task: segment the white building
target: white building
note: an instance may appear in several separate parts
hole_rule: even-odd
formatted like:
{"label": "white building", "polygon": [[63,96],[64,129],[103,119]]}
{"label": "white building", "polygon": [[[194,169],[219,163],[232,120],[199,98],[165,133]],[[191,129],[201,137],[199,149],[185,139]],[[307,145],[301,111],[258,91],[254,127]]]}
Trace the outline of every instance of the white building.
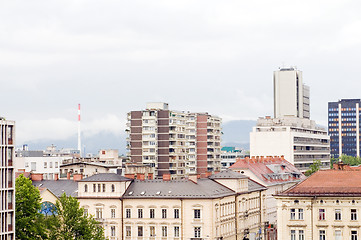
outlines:
{"label": "white building", "polygon": [[13,167],[15,152],[15,121],[8,121],[3,118],[0,118],[0,161],[1,165],[0,174],[1,178],[0,179],[0,207],[1,205],[0,214],[0,239],[12,240],[15,239],[15,193],[15,184],[14,165]]}
{"label": "white building", "polygon": [[57,173],[59,177],[60,170],[60,166],[65,158],[63,157],[16,157],[15,160],[15,168],[16,172],[22,171],[35,173],[36,174],[43,174],[43,178],[51,180],[55,179],[55,173],[56,175]]}
{"label": "white building", "polygon": [[[221,162],[222,168],[223,170],[228,168],[232,165],[237,161],[237,158],[244,158],[247,156],[247,152],[245,150],[234,147],[222,147],[221,152]],[[249,152],[248,155],[249,157]]]}
{"label": "white building", "polygon": [[321,160],[323,168],[329,168],[330,164],[330,138],[327,134],[327,131],[321,128],[316,126],[315,122],[311,120],[294,117],[274,118],[267,117],[265,118],[259,118],[256,125],[250,135],[250,156],[282,156],[301,170],[307,170],[314,160]]}
{"label": "white building", "polygon": [[310,91],[309,87],[303,84],[302,72],[293,67],[289,68],[280,68],[280,70],[274,72],[274,118],[281,118],[286,116],[290,116],[302,118],[310,118]]}

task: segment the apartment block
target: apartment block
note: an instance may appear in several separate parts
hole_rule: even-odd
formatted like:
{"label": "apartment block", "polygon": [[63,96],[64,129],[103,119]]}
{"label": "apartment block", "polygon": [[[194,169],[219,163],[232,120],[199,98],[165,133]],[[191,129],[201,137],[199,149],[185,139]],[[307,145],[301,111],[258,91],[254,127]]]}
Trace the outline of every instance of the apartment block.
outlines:
{"label": "apartment block", "polygon": [[168,110],[168,103],[148,103],[146,110],[136,111],[131,111],[128,115],[128,121],[127,126],[129,155],[132,163],[144,163],[156,168],[156,176],[162,176],[165,174],[171,174],[172,178],[181,178],[189,174],[206,174],[206,172],[214,172],[220,170],[220,157],[221,149],[220,145],[221,139],[221,118],[204,113],[194,113]]}
{"label": "apartment block", "polygon": [[288,68],[280,68],[280,70],[274,72],[274,118],[281,118],[286,116],[290,116],[302,118],[310,118],[310,90],[308,86],[303,83],[302,72],[293,67]]}
{"label": "apartment block", "polygon": [[15,142],[15,122],[6,120],[4,118],[0,118],[0,160],[1,164],[0,169],[0,176],[1,174],[0,183],[1,188],[0,191],[0,240],[11,240],[15,239],[15,180],[13,162],[14,164],[15,148],[14,150]]}
{"label": "apartment block", "polygon": [[322,164],[322,168],[330,168],[330,138],[327,134],[326,130],[317,126],[314,121],[307,119],[294,117],[274,118],[267,117],[265,118],[259,118],[256,125],[250,135],[250,152],[251,156],[282,156],[301,171],[307,170],[314,160],[320,160]]}
{"label": "apartment block", "polygon": [[336,102],[328,102],[328,130],[330,138],[331,144],[331,155],[337,158],[343,154],[356,157],[360,157],[360,113],[361,99],[343,99]]}

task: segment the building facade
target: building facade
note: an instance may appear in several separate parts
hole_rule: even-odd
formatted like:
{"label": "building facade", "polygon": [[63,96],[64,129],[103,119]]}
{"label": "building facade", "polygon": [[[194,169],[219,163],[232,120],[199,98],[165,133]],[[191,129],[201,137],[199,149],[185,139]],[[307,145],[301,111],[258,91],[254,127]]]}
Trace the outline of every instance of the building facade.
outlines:
{"label": "building facade", "polygon": [[250,158],[238,159],[237,162],[230,167],[231,170],[235,171],[247,176],[263,185],[267,187],[265,200],[266,208],[266,222],[271,225],[268,229],[268,239],[276,239],[277,219],[277,202],[274,195],[284,191],[298,183],[306,177],[297,169],[297,168],[282,157],[262,157],[256,158]]}
{"label": "building facade", "polygon": [[360,157],[360,113],[361,99],[343,99],[336,102],[328,102],[328,131],[330,136],[331,146],[331,156],[338,158],[343,154],[356,157]]}
{"label": "building facade", "polygon": [[6,120],[0,117],[0,159],[1,163],[0,174],[1,175],[0,182],[1,187],[0,192],[1,197],[0,198],[0,240],[11,240],[15,239],[15,176],[14,172],[15,142],[15,122]]}
{"label": "building facade", "polygon": [[303,83],[302,72],[293,67],[288,68],[280,68],[280,70],[274,72],[274,118],[281,118],[286,116],[290,116],[302,118],[310,118],[310,90],[308,86]]}
{"label": "building facade", "polygon": [[128,114],[128,122],[127,126],[129,155],[133,163],[144,163],[156,168],[156,176],[163,176],[163,174],[171,174],[173,178],[180,178],[190,174],[203,174],[220,170],[220,166],[221,118],[204,113],[195,113],[171,111],[166,103],[148,103],[146,109],[141,111],[133,111]]}
{"label": "building facade", "polygon": [[116,174],[98,174],[78,182],[78,197],[80,204],[88,214],[94,215],[97,220],[103,223],[106,235],[110,240],[130,239],[149,239],[160,240],[175,239],[179,240],[198,239],[242,239],[246,237],[253,240],[260,238],[264,239],[264,215],[265,211],[264,198],[265,187],[238,173],[229,170],[213,175],[209,178],[199,179],[195,178],[175,180],[156,179],[152,180],[132,180]]}
{"label": "building facade", "polygon": [[282,156],[301,171],[307,170],[314,160],[320,160],[322,164],[322,168],[330,168],[330,138],[327,134],[327,131],[319,127],[317,127],[314,121],[308,119],[304,119],[288,117],[288,118],[277,119],[273,118],[259,118],[256,126],[250,134],[250,152],[251,156]]}
{"label": "building facade", "polygon": [[278,211],[277,219],[278,225],[278,239],[302,239],[306,240],[317,239],[324,240],[328,239],[341,240],[349,239],[354,240],[361,239],[361,232],[360,228],[361,222],[361,209],[360,205],[361,201],[361,171],[326,170],[322,170],[313,174],[307,179],[294,187],[276,195]]}
{"label": "building facade", "polygon": [[234,147],[222,147],[221,150],[221,161],[222,169],[227,169],[237,161],[237,158],[244,158],[248,156],[249,158],[249,151],[248,153],[244,150]]}

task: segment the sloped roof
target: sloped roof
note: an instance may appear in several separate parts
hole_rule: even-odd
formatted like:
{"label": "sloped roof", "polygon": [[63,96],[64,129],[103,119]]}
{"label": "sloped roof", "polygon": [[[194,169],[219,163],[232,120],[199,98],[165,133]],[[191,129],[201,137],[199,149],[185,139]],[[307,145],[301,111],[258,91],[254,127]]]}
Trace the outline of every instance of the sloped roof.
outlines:
{"label": "sloped roof", "polygon": [[43,180],[41,181],[33,181],[33,185],[37,187],[44,188],[46,188],[54,194],[55,196],[60,197],[64,192],[69,196],[75,197],[77,196],[78,184],[76,181],[70,180],[56,180],[58,181],[50,180]]}
{"label": "sloped roof", "polygon": [[227,169],[215,174],[214,174],[209,177],[211,179],[241,179],[248,178],[248,177],[244,175],[237,172],[235,172],[229,169]]}
{"label": "sloped roof", "polygon": [[[258,178],[257,181],[259,181],[267,186],[281,183],[299,181],[305,179],[305,177],[294,165],[290,163],[282,157],[264,157],[266,158],[260,157],[262,158],[252,158],[238,159],[237,162],[230,166],[230,169],[235,170],[249,170]],[[282,175],[290,177],[283,178],[282,179]],[[281,177],[274,178],[278,175]]]}
{"label": "sloped roof", "polygon": [[132,179],[127,178],[118,174],[112,173],[100,173],[91,176],[87,178],[85,178],[79,181],[88,182],[116,182],[131,181]]}
{"label": "sloped roof", "polygon": [[320,170],[302,182],[291,188],[277,195],[280,196],[361,196],[361,171],[351,171],[343,170],[345,171],[335,170]]}
{"label": "sloped roof", "polygon": [[193,198],[197,199],[202,198],[216,198],[221,197],[230,196],[235,194],[235,192],[224,186],[212,180],[206,178],[204,179],[198,179],[196,184],[192,181],[187,179],[164,181],[159,179],[151,180],[146,180],[142,181],[138,180],[134,180],[125,193],[123,198],[130,198],[128,199],[137,198]]}

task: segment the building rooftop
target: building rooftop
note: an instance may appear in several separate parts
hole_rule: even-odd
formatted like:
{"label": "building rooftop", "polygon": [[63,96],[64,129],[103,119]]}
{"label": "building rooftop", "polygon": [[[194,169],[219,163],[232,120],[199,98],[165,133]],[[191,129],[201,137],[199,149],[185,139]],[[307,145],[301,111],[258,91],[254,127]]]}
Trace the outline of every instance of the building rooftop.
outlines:
{"label": "building rooftop", "polygon": [[308,178],[295,186],[277,195],[279,196],[361,196],[361,171],[335,170],[320,170],[312,175]]}
{"label": "building rooftop", "polygon": [[74,165],[82,165],[80,164],[86,165],[90,165],[99,167],[110,168],[116,168],[122,165],[109,164],[100,162],[70,162],[72,163],[67,163],[60,165],[60,167],[64,167]]}
{"label": "building rooftop", "polygon": [[136,180],[132,183],[124,194],[124,198],[193,198],[197,199],[202,198],[214,198],[230,196],[235,194],[235,192],[224,186],[210,179],[205,178],[203,179],[198,179],[196,183],[188,179],[164,181],[159,179],[160,180],[143,180],[145,181]]}
{"label": "building rooftop", "polygon": [[243,179],[248,178],[248,177],[244,175],[237,172],[233,171],[229,169],[227,169],[215,174],[214,174],[209,177],[211,179]]}
{"label": "building rooftop", "polygon": [[118,174],[112,173],[98,173],[100,174],[93,175],[87,178],[85,178],[79,181],[88,182],[116,182],[131,181],[132,179],[127,178]]}
{"label": "building rooftop", "polygon": [[299,181],[304,179],[305,177],[297,168],[282,157],[251,157],[253,158],[238,159],[236,163],[231,166],[230,169],[242,171],[243,170],[248,170],[252,172],[256,176],[258,181],[259,181],[267,186],[274,185],[287,182]]}
{"label": "building rooftop", "polygon": [[76,181],[70,180],[56,180],[58,181],[50,180],[44,180],[40,181],[33,181],[33,185],[42,189],[46,188],[50,191],[56,196],[59,197],[65,192],[67,196],[77,197],[78,188],[78,184]]}

